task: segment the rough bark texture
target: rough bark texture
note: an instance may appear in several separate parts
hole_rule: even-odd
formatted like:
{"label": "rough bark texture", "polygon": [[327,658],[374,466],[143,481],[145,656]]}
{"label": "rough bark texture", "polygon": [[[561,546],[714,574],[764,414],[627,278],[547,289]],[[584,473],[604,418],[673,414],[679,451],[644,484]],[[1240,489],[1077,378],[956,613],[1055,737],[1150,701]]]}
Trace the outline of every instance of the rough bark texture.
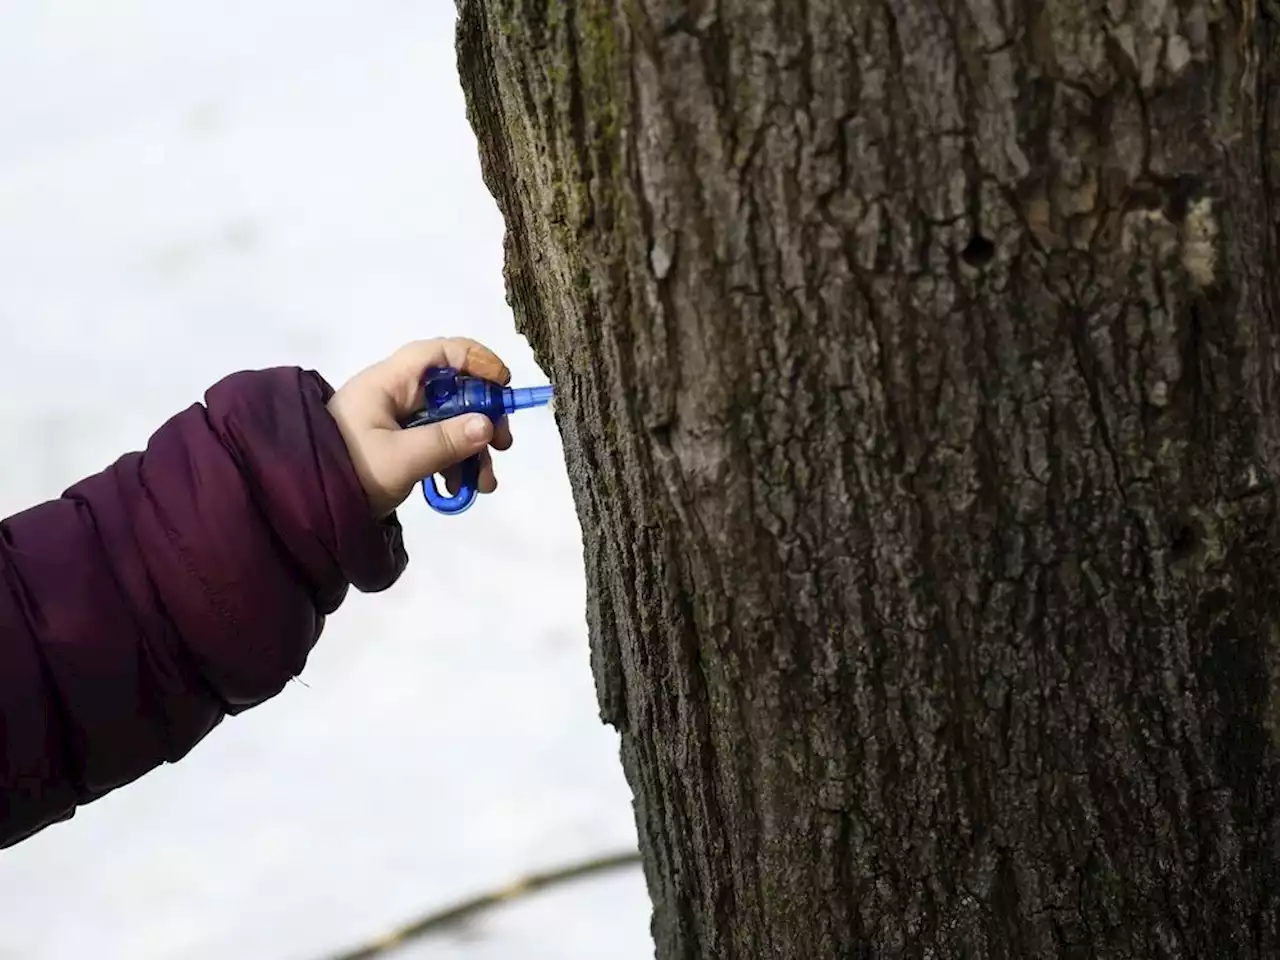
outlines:
{"label": "rough bark texture", "polygon": [[1280,437],[1274,177],[1276,30],[1258,0],[459,0],[459,62],[487,179],[507,220],[507,285],[518,323],[561,392],[559,420],[585,540],[592,659],[604,719],[619,729],[651,891],[659,958],[1280,957],[1280,537],[1275,517]]}

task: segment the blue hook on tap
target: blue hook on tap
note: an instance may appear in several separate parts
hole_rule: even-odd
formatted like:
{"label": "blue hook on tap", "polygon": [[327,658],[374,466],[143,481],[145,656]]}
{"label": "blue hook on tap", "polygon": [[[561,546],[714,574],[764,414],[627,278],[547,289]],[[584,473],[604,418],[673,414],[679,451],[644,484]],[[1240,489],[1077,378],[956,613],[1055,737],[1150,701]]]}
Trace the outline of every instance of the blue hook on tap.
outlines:
{"label": "blue hook on tap", "polygon": [[[480,378],[459,375],[458,369],[451,367],[432,367],[425,372],[423,381],[425,393],[425,405],[400,425],[405,428],[421,426],[472,413],[483,413],[496,425],[506,416],[519,410],[548,405],[552,401],[555,389],[551,385],[521,388],[506,387]],[[422,480],[422,490],[427,503],[437,512],[448,515],[461,514],[471,506],[478,492],[480,459],[477,454],[462,463],[461,486],[453,497],[441,493],[432,475]]]}

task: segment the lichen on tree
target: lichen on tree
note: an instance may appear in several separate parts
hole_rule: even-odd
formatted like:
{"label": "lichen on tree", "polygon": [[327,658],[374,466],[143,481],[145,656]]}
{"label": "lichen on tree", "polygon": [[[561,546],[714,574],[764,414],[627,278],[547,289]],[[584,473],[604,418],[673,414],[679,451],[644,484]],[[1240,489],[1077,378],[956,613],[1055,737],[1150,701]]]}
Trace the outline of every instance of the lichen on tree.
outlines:
{"label": "lichen on tree", "polygon": [[604,719],[619,729],[653,906],[659,958],[1024,957],[1268,957],[1280,955],[1280,616],[1275,486],[1280,467],[1275,228],[1276,24],[1250,0],[459,0],[458,59],[485,177],[506,219],[506,281],[517,324],[558,386],[558,417],[583,536],[592,663]]}

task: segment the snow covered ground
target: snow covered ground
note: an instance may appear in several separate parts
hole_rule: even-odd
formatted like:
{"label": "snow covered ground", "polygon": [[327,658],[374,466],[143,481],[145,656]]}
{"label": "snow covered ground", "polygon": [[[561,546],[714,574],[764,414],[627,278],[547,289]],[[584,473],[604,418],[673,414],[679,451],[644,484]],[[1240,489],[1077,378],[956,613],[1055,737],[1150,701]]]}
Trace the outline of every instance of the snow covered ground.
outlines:
{"label": "snow covered ground", "polygon": [[[0,31],[0,516],[33,504],[144,442],[150,431],[228,371],[283,362],[316,367],[336,382],[410,338],[458,332],[485,340],[506,357],[520,382],[545,383],[502,298],[500,218],[482,182],[454,66],[452,0],[7,0]],[[303,679],[271,703],[222,726],[189,757],[85,809],[75,818],[0,856],[0,959],[149,958],[307,960],[375,934],[425,909],[572,858],[634,845],[634,826],[612,732],[598,723],[586,651],[579,535],[554,425],[544,412],[516,419],[517,446],[498,462],[503,490],[461,518],[436,517],[414,498],[403,512],[410,552],[421,558],[446,536],[458,564],[415,564],[395,591],[378,598],[355,597],[332,622]],[[403,957],[629,960],[652,957],[642,877],[637,871],[575,885],[490,914],[453,939],[424,941]],[[496,576],[483,584],[462,575],[483,554]]]}

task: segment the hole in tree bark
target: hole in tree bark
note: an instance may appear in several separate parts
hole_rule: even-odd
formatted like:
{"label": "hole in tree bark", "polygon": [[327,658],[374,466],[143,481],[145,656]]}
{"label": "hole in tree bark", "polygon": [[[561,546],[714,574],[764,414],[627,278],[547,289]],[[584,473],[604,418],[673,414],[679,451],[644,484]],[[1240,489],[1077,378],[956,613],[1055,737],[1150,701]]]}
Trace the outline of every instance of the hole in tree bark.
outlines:
{"label": "hole in tree bark", "polygon": [[1172,223],[1180,223],[1185,219],[1191,202],[1200,190],[1200,184],[1197,178],[1189,176],[1177,176],[1157,181],[1164,191],[1165,197],[1163,212]]}
{"label": "hole in tree bark", "polygon": [[1179,175],[1170,177],[1153,176],[1130,186],[1126,203],[1126,209],[1158,211],[1172,223],[1179,224],[1186,218],[1190,204],[1201,193],[1201,184],[1197,177]]}
{"label": "hole in tree bark", "polygon": [[989,263],[995,255],[995,245],[988,239],[978,234],[974,234],[970,239],[961,254],[964,261],[971,266],[978,267]]}
{"label": "hole in tree bark", "polygon": [[1191,556],[1198,547],[1200,539],[1199,532],[1194,524],[1184,522],[1175,528],[1170,538],[1169,547],[1171,558],[1175,561],[1183,560]]}

